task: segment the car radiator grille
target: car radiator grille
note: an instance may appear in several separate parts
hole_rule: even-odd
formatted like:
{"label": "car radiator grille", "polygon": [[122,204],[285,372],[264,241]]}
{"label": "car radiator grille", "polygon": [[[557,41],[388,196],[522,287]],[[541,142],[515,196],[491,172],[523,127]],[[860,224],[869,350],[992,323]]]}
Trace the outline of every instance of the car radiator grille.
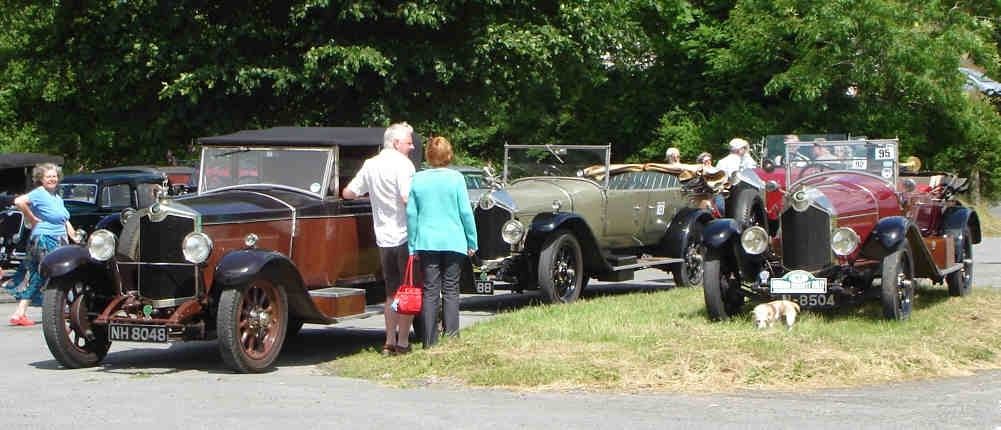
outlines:
{"label": "car radiator grille", "polygon": [[510,254],[510,245],[503,241],[500,234],[502,225],[512,218],[511,213],[499,206],[495,206],[488,210],[477,208],[474,212],[474,217],[477,231],[478,257],[484,260],[490,260],[507,256]]}
{"label": "car radiator grille", "polygon": [[782,251],[783,265],[789,269],[815,270],[830,265],[832,252],[830,247],[831,221],[829,214],[810,205],[806,211],[800,212],[793,210],[788,210],[783,213],[781,219]]}
{"label": "car radiator grille", "polygon": [[118,248],[118,269],[121,276],[123,290],[138,290],[141,297],[156,300],[194,297],[197,290],[197,266],[186,261],[181,251],[181,244],[184,237],[194,230],[194,220],[186,217],[169,215],[159,222],[152,221],[148,215],[142,215],[138,220],[130,219],[123,228]]}

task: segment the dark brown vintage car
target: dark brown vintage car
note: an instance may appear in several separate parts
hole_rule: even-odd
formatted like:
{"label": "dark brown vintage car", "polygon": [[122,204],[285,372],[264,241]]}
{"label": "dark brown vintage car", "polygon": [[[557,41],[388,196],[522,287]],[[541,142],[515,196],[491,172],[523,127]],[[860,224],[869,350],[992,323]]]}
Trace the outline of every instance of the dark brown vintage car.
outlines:
{"label": "dark brown vintage car", "polygon": [[[257,372],[271,367],[287,337],[295,334],[305,322],[327,324],[381,313],[381,306],[366,306],[385,301],[379,260],[372,227],[371,205],[367,199],[341,200],[340,192],[366,159],[381,150],[384,128],[318,128],[282,127],[202,139],[201,186],[197,193],[171,198],[163,197],[149,208],[124,212],[121,235],[103,229],[92,233],[86,246],[65,246],[43,259],[42,272],[52,279],[44,294],[43,315],[44,336],[52,354],[63,365],[72,368],[92,366],[103,359],[113,341],[164,343],[178,341],[217,339],[221,356],[227,365],[239,372]],[[420,157],[420,139],[415,135],[416,150],[411,154]]]}

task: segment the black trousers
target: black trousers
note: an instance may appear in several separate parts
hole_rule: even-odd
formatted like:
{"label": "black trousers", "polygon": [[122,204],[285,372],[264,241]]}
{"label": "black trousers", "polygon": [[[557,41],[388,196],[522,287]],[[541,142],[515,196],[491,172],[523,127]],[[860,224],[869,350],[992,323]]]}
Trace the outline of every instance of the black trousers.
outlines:
{"label": "black trousers", "polygon": [[423,326],[423,342],[424,348],[429,348],[439,341],[438,316],[443,304],[442,316],[445,334],[449,336],[457,336],[459,331],[459,281],[461,273],[461,263],[466,256],[458,253],[446,251],[419,251],[420,263],[423,273],[423,301],[420,321]]}

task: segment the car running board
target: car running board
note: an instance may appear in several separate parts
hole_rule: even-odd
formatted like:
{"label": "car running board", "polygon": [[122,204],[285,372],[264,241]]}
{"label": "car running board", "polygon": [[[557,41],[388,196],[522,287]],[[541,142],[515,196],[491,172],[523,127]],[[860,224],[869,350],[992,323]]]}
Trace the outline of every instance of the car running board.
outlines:
{"label": "car running board", "polygon": [[964,264],[971,261],[968,259],[963,262],[956,263],[949,267],[939,271],[940,276],[944,278],[947,275],[957,271],[963,268]]}
{"label": "car running board", "polygon": [[651,257],[649,258],[642,258],[632,259],[632,263],[620,265],[612,265],[612,271],[635,270],[657,266],[683,262],[684,260],[680,258],[667,258]]}

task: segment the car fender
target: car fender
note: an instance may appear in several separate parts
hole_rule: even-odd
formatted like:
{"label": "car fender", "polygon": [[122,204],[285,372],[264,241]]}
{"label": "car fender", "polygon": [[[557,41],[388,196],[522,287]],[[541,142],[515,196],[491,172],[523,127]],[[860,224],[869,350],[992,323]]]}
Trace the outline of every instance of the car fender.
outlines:
{"label": "car fender", "polygon": [[906,217],[900,216],[891,216],[879,220],[871,232],[862,245],[861,255],[869,258],[880,259],[899,249],[902,243],[905,243],[906,236],[911,223]]}
{"label": "car fender", "polygon": [[88,249],[82,246],[71,245],[69,246],[63,246],[51,252],[43,258],[39,266],[39,273],[46,278],[55,278],[62,277],[75,271],[79,268],[92,264],[97,264],[91,258]]}
{"label": "car fender", "polygon": [[706,245],[713,248],[719,248],[726,244],[732,237],[741,235],[741,229],[739,224],[736,220],[728,218],[714,220],[708,223],[703,233],[703,240]]}
{"label": "car fender", "polygon": [[298,270],[293,262],[285,256],[275,251],[259,249],[247,249],[230,252],[221,259],[214,269],[213,282],[218,283],[226,288],[245,285],[257,277],[266,269],[277,271],[270,273],[279,276],[279,280],[292,283],[297,286],[302,286],[303,282]]}
{"label": "car fender", "polygon": [[679,210],[675,215],[665,235],[661,241],[672,257],[680,257],[688,246],[688,233],[698,221],[707,224],[714,219],[712,214],[706,210],[686,207]]}
{"label": "car fender", "polygon": [[102,229],[107,230],[115,234],[116,238],[120,236],[123,227],[121,221],[121,214],[111,214],[101,219],[94,227],[94,231]]}
{"label": "car fender", "polygon": [[582,215],[571,212],[561,212],[555,213],[548,212],[538,214],[533,220],[526,236],[526,249],[536,251],[541,247],[547,237],[558,229],[565,228],[571,230],[579,241],[584,258],[586,268],[592,273],[596,273],[611,270],[611,266],[602,258],[598,244],[593,232]]}
{"label": "car fender", "polygon": [[958,239],[963,239],[965,227],[969,226],[971,234],[971,243],[976,244],[981,243],[982,238],[979,217],[974,209],[968,207],[956,206],[946,208],[943,221],[943,231],[945,235],[954,237]]}

